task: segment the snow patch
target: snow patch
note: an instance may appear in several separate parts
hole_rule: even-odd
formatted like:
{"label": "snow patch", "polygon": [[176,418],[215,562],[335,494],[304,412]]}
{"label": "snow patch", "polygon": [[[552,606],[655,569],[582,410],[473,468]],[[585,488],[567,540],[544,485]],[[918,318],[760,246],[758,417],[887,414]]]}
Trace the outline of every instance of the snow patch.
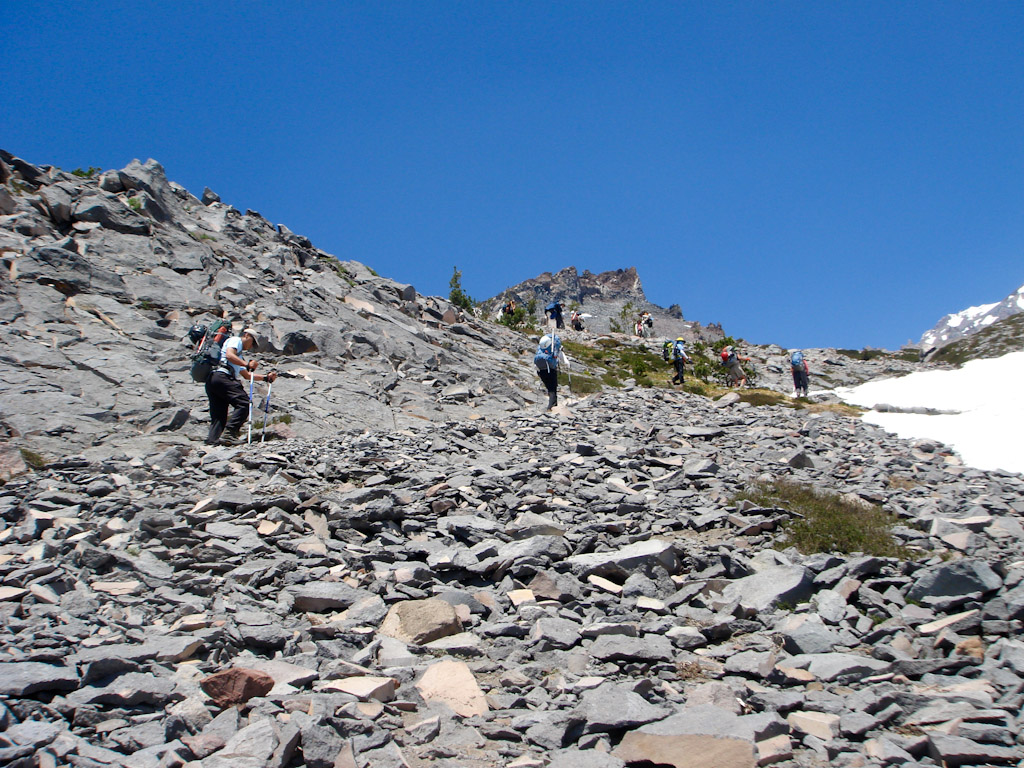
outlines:
{"label": "snow patch", "polygon": [[862,418],[902,437],[913,439],[931,438],[946,443],[958,451],[966,464],[982,469],[1024,472],[1024,398],[1020,397],[1020,382],[1024,376],[1024,350],[998,358],[969,361],[959,370],[940,370],[919,372],[898,378],[872,381],[856,387],[836,389],[836,394],[846,402],[871,408],[882,403],[902,408],[920,407],[959,412],[955,415],[934,415],[870,412]]}

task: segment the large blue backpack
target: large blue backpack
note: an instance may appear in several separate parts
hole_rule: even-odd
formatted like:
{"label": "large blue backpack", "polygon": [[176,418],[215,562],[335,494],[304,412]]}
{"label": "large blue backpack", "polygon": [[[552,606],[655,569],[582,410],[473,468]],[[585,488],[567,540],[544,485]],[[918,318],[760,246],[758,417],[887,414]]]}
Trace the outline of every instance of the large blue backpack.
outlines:
{"label": "large blue backpack", "polygon": [[541,339],[534,357],[534,362],[538,369],[548,371],[557,370],[560,351],[560,338],[556,335],[549,335],[545,334]]}
{"label": "large blue backpack", "polygon": [[673,343],[672,354],[673,360],[686,360],[685,345],[683,341],[678,340]]}
{"label": "large blue backpack", "polygon": [[791,366],[794,368],[802,368],[804,361],[804,357],[802,351],[798,350],[793,352],[791,356]]}

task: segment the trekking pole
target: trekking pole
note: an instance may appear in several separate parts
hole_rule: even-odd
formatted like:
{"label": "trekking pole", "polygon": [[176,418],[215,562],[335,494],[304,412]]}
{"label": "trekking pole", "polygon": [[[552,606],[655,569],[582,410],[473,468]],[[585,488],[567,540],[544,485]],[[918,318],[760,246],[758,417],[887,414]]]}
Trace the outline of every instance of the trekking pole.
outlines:
{"label": "trekking pole", "polygon": [[254,376],[250,370],[249,404],[248,433],[247,443],[251,445],[252,431],[253,401],[253,394]]}
{"label": "trekking pole", "polygon": [[265,435],[271,400],[272,386],[272,381],[268,383],[268,390],[265,402],[264,417],[260,442],[265,442]]}

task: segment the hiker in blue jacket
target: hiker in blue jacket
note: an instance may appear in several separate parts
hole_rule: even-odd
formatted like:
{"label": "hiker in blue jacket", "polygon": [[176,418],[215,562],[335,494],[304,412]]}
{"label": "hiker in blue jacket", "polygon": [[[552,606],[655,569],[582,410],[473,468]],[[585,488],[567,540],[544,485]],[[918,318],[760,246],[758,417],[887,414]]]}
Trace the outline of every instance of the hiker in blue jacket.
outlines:
{"label": "hiker in blue jacket", "polygon": [[796,350],[791,353],[790,360],[791,370],[794,383],[794,397],[802,396],[807,398],[809,379],[809,371],[805,356],[801,350]]}
{"label": "hiker in blue jacket", "polygon": [[683,337],[678,337],[672,345],[671,356],[675,371],[675,375],[672,380],[672,384],[684,384],[684,367],[685,363],[689,362],[689,358],[685,351],[685,343]]}
{"label": "hiker in blue jacket", "polygon": [[568,367],[568,362],[561,348],[560,338],[555,334],[545,334],[540,340],[534,359],[538,374],[548,394],[548,401],[547,410],[554,408],[557,404],[558,368],[560,362],[564,362]]}

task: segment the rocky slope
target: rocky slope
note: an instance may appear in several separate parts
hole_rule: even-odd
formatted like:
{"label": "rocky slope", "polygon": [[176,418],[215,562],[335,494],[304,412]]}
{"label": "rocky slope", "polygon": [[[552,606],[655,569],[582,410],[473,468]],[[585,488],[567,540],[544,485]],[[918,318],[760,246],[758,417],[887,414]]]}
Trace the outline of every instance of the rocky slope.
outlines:
{"label": "rocky slope", "polygon": [[260,334],[262,360],[277,365],[283,374],[275,389],[276,417],[291,420],[290,430],[279,425],[279,432],[310,437],[385,425],[396,428],[424,419],[466,419],[475,405],[497,411],[518,411],[535,396],[535,374],[513,356],[527,351],[530,341],[497,325],[462,316],[443,299],[419,296],[413,287],[380,277],[358,262],[341,263],[283,226],[275,227],[254,211],[239,212],[207,191],[202,201],[169,180],[155,160],[86,179],[51,167],[39,168],[0,152],[0,319],[1,433],[46,456],[60,456],[94,445],[101,456],[113,442],[123,451],[128,437],[158,433],[171,442],[199,438],[204,430],[206,397],[188,375],[190,349],[182,342],[190,325],[224,315],[237,330],[252,325]]}
{"label": "rocky slope", "polygon": [[974,334],[1005,318],[1024,312],[1024,284],[1000,302],[972,307],[943,317],[933,328],[921,336],[920,347],[926,351],[944,346],[957,340]]}
{"label": "rocky slope", "polygon": [[[967,469],[935,443],[907,444],[857,421],[654,390],[607,392],[576,405],[572,417],[514,415],[317,441],[287,440],[263,448],[164,450],[136,458],[66,459],[10,481],[0,493],[0,616],[5,659],[0,664],[0,759],[8,765],[158,766],[494,766],[791,765],[1018,765],[1024,688],[1024,562],[1022,554],[1024,483],[1020,477]],[[856,504],[882,503],[901,519],[895,537],[913,553],[909,560],[771,550],[788,511],[729,500],[752,480],[780,477],[847,494]]]}
{"label": "rocky slope", "polygon": [[[0,154],[0,293],[2,412],[0,455],[0,765],[152,768],[542,766],[987,765],[1020,763],[1024,667],[1023,481],[1020,476],[972,470],[935,442],[908,443],[848,417],[631,386],[574,399],[555,414],[541,415],[528,338],[470,317],[353,262],[338,263],[286,228],[173,185],[153,161],[85,179]],[[283,371],[274,393],[292,424],[276,424],[273,442],[235,448],[203,447],[202,389],[189,383],[182,337],[192,321],[219,313],[262,334],[262,357]],[[905,559],[775,549],[798,511],[735,499],[751,482],[783,479],[843,494],[858,512],[880,503],[899,520],[893,531]],[[826,386],[919,365],[890,355],[858,357],[824,349],[807,355]],[[789,389],[783,349],[749,348],[765,379]]]}
{"label": "rocky slope", "polygon": [[509,297],[524,306],[532,300],[536,302],[538,320],[543,320],[543,308],[551,301],[560,300],[566,309],[566,320],[570,305],[579,305],[580,311],[591,316],[586,321],[588,331],[596,333],[609,333],[612,321],[623,327],[621,311],[628,302],[633,308],[623,329],[627,334],[632,332],[631,321],[643,311],[650,312],[654,321],[653,338],[676,338],[681,336],[691,341],[713,341],[723,337],[722,327],[714,323],[704,327],[698,322],[685,320],[678,304],[666,309],[647,301],[638,273],[634,267],[595,274],[586,269],[580,274],[573,265],[554,273],[546,273],[513,286],[497,296],[482,303],[484,316],[495,317]]}

